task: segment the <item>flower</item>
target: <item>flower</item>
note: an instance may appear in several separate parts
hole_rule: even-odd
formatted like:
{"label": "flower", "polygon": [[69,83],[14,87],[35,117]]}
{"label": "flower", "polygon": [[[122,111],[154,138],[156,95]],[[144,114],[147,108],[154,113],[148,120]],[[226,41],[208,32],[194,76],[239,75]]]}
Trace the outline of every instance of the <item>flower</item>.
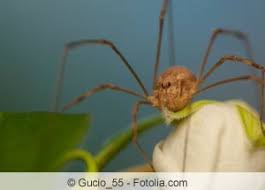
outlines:
{"label": "flower", "polygon": [[[202,101],[192,104],[188,117],[177,122],[176,125],[166,139],[158,143],[155,147],[153,154],[153,164],[156,171],[161,172],[175,171],[204,172],[258,172],[265,171],[265,139],[263,135],[257,113],[245,103],[240,101],[216,102],[211,101],[201,104]],[[165,119],[170,122],[178,113],[171,113],[165,112]]]}

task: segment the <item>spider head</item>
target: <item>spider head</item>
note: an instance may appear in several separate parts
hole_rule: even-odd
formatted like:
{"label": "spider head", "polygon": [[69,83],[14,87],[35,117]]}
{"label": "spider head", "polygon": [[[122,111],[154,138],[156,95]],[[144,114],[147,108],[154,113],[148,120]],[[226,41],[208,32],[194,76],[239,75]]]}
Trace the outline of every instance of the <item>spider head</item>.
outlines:
{"label": "spider head", "polygon": [[194,94],[197,90],[197,86],[198,82],[194,74],[186,68],[178,66],[168,68],[165,72],[160,75],[156,82],[153,95],[149,97],[149,99],[153,106],[157,107],[161,109],[166,108],[171,111],[175,112],[180,110],[183,108],[191,101]]}

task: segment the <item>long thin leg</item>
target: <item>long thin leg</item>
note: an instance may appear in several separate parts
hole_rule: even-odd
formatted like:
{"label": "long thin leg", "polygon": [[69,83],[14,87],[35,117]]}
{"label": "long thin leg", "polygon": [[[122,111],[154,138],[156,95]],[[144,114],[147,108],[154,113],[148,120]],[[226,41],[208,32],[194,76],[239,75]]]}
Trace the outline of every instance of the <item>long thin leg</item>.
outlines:
{"label": "long thin leg", "polygon": [[104,90],[110,89],[116,91],[122,92],[135,96],[145,99],[145,96],[142,95],[129,89],[124,88],[117,86],[113,84],[107,83],[108,84],[103,84],[96,87],[90,90],[89,90],[80,96],[79,96],[66,105],[64,106],[63,111],[64,111],[78,104],[85,99],[95,94],[96,93],[100,92]]}
{"label": "long thin leg", "polygon": [[243,57],[231,55],[226,55],[228,56],[224,56],[213,66],[209,70],[201,79],[199,82],[201,83],[207,79],[216,69],[225,63],[225,62],[230,61],[243,64],[248,65],[262,71],[265,71],[265,67],[256,63],[253,61],[249,59]]}
{"label": "long thin leg", "polygon": [[[210,76],[216,69],[222,65],[227,61],[232,61],[243,64],[248,65],[259,70],[261,70],[263,82],[264,80],[264,76],[265,68],[261,65],[257,64],[253,61],[252,60],[237,56],[233,56],[229,55],[231,56],[225,56],[220,59],[206,74],[206,75],[202,77],[199,83],[200,84]],[[264,83],[260,83],[260,90],[259,103],[260,107],[259,108],[260,113],[260,118],[261,124],[263,123],[264,107]]]}
{"label": "long thin leg", "polygon": [[69,54],[69,51],[73,50],[73,49],[82,47],[82,46],[95,44],[100,45],[105,45],[111,48],[118,56],[122,61],[122,62],[133,76],[139,85],[142,89],[145,95],[148,96],[148,92],[145,87],[143,83],[140,79],[139,77],[127,60],[123,55],[112,42],[109,41],[104,39],[97,39],[93,40],[87,39],[89,40],[81,40],[68,43],[65,46],[63,54],[61,61],[59,74],[56,86],[55,98],[54,107],[54,111],[58,111],[60,104],[59,106],[59,101],[61,97],[61,92],[63,84],[64,76],[65,65],[67,61],[67,58]]}
{"label": "long thin leg", "polygon": [[204,87],[196,92],[196,95],[201,93],[207,90],[220,85],[229,83],[238,81],[243,80],[252,80],[257,82],[261,84],[265,84],[264,83],[263,79],[260,78],[255,76],[247,75],[242,75],[244,76],[235,77],[227,79],[220,81],[217,82],[206,86],[207,87]]}
{"label": "long thin leg", "polygon": [[161,44],[162,40],[164,24],[164,19],[167,12],[168,4],[169,0],[163,0],[163,4],[160,12],[159,23],[159,29],[157,45],[156,60],[154,68],[153,79],[153,88],[155,87],[156,79],[157,79],[158,69],[160,61]]}
{"label": "long thin leg", "polygon": [[[197,95],[205,91],[220,85],[226,84],[238,81],[247,80],[249,81],[250,80],[257,82],[262,85],[264,86],[265,80],[264,81],[264,76],[263,74],[263,78],[260,78],[255,76],[247,75],[243,75],[245,76],[241,76],[230,78],[225,80],[219,81],[215,83],[209,85],[197,91],[196,95]],[[261,97],[260,116],[260,123],[263,134],[265,137],[265,128],[263,126],[263,117],[264,101],[264,91]]]}
{"label": "long thin leg", "polygon": [[208,58],[209,56],[215,41],[216,41],[217,37],[221,35],[229,35],[233,37],[237,38],[243,42],[245,47],[245,50],[249,59],[253,60],[253,52],[248,38],[247,35],[239,31],[234,30],[230,30],[218,28],[219,29],[214,30],[211,36],[206,52],[201,66],[200,71],[198,78],[199,78],[200,80],[203,75],[205,67],[208,61]]}
{"label": "long thin leg", "polygon": [[[260,91],[261,89],[260,102],[260,109],[259,107],[260,111],[260,125],[263,126],[264,109],[264,83],[262,83],[261,87]],[[262,80],[265,81],[265,74],[263,73],[265,73],[263,70],[262,73]],[[265,130],[262,126],[264,137],[265,135]]]}
{"label": "long thin leg", "polygon": [[[233,37],[237,38],[243,42],[247,56],[250,60],[254,60],[254,54],[252,49],[251,44],[247,35],[239,31],[233,30],[228,30],[219,28],[219,29],[214,30],[210,39],[210,41],[204,57],[203,62],[201,66],[199,76],[198,75],[199,80],[201,80],[204,72],[205,67],[208,61],[208,58],[212,49],[213,45],[217,38],[219,36],[223,34],[225,35],[229,35]],[[259,97],[259,105],[263,105],[264,104],[264,98],[261,98],[265,96],[263,95],[264,91],[264,84],[262,84],[258,90],[262,91],[261,92],[261,97]],[[261,107],[263,108],[260,109],[262,117],[263,117],[263,112],[264,106]],[[264,77],[264,73],[262,70],[261,75],[262,73],[262,77]]]}
{"label": "long thin leg", "polygon": [[150,102],[142,100],[135,103],[133,108],[132,111],[132,142],[135,144],[138,151],[143,157],[146,162],[149,163],[150,166],[153,170],[153,166],[152,163],[148,157],[148,155],[147,154],[139,143],[138,140],[137,123],[137,116],[141,105],[150,105]]}
{"label": "long thin leg", "polygon": [[175,45],[174,41],[175,43],[174,34],[174,30],[175,26],[174,28],[173,6],[173,2],[172,1],[174,0],[169,0],[168,11],[168,42],[169,58],[170,66],[172,66],[176,64],[175,49]]}

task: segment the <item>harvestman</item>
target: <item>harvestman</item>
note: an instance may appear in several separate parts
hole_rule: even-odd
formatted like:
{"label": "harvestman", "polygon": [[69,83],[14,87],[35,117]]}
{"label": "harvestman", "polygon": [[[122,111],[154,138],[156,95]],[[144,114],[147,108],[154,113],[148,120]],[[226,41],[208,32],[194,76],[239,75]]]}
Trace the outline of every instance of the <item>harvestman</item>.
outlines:
{"label": "harvestman", "polygon": [[[64,111],[79,103],[85,99],[98,92],[109,89],[126,93],[140,98],[141,99],[134,104],[132,111],[132,128],[133,136],[132,141],[140,152],[149,163],[150,163],[146,154],[138,142],[137,135],[137,115],[141,105],[149,105],[160,110],[164,108],[174,112],[179,111],[191,103],[193,97],[209,89],[220,85],[243,80],[251,80],[256,82],[261,86],[260,107],[260,121],[262,121],[264,102],[264,73],[265,69],[262,65],[256,64],[253,60],[249,41],[246,35],[240,31],[221,29],[216,29],[212,34],[197,78],[191,71],[184,67],[178,66],[171,66],[158,77],[158,70],[160,62],[160,52],[163,33],[165,15],[167,15],[169,0],[164,0],[160,11],[158,40],[157,42],[156,61],[154,66],[153,81],[153,89],[152,94],[149,94],[142,81],[123,55],[111,41],[103,39],[88,39],[66,43],[61,63],[61,68],[57,85],[57,91],[55,99],[55,110],[58,111],[59,105],[58,101],[61,95],[61,91],[65,66],[69,52],[74,49],[82,46],[95,44],[109,47],[116,53],[126,67],[139,85],[143,92],[143,94],[134,91],[130,89],[124,88],[110,83],[102,84],[86,92],[72,101],[63,108]],[[217,63],[215,64],[204,74],[205,67],[213,45],[217,37],[222,35],[228,35],[243,41],[244,45],[249,56],[249,58],[245,58],[240,56],[228,55],[221,57]],[[201,88],[202,83],[222,65],[227,62],[230,63],[241,63],[255,68],[261,70],[262,78],[250,75],[243,75],[222,80]],[[261,126],[263,134],[265,135],[265,129]]]}

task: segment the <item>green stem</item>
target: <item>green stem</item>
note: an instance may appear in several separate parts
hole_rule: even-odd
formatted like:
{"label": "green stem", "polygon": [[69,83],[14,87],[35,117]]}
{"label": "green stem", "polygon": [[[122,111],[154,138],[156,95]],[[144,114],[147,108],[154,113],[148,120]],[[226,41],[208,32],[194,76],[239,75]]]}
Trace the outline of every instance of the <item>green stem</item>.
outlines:
{"label": "green stem", "polygon": [[76,160],[80,160],[84,162],[86,166],[86,171],[89,172],[97,172],[98,170],[97,164],[94,158],[91,153],[84,150],[76,149],[78,150],[74,150],[67,153],[60,162],[58,162],[57,166],[62,166],[71,161]]}
{"label": "green stem", "polygon": [[[130,143],[132,136],[132,132],[131,128],[129,128],[124,132],[122,133],[110,140],[110,143],[107,144],[94,158],[97,164],[98,169],[100,170],[111,160],[124,148]],[[164,123],[164,121],[161,116],[154,116],[139,122],[138,127],[138,134],[142,134],[144,132],[148,130]]]}

